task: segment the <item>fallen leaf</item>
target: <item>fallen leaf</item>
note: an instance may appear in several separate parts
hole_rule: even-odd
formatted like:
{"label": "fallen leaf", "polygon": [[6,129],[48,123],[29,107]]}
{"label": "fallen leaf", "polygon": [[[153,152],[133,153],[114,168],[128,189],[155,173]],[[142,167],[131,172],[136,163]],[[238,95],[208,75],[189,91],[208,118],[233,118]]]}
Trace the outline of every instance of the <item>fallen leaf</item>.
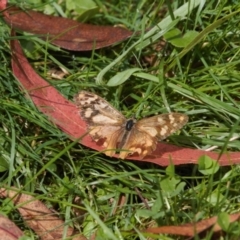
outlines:
{"label": "fallen leaf", "polygon": [[53,68],[48,71],[47,74],[49,76],[55,79],[59,79],[59,80],[63,79],[66,75],[70,75],[69,74],[64,68],[60,67],[60,69]]}
{"label": "fallen leaf", "polygon": [[108,26],[99,26],[87,24],[80,23],[74,20],[69,19],[60,17],[46,15],[35,11],[29,10],[25,11],[19,8],[15,7],[10,7],[4,13],[4,19],[12,28],[17,29],[31,33],[36,34],[53,44],[68,50],[81,51],[86,51],[106,47],[124,40],[128,38],[132,35],[132,32],[126,29],[118,27]]}
{"label": "fallen leaf", "polygon": [[[52,240],[50,239],[58,240],[62,239],[63,234],[65,230],[65,223],[54,213],[47,208],[43,203],[31,196],[26,194],[22,194],[19,189],[13,188],[11,190],[7,190],[4,188],[0,188],[0,197],[6,197],[11,198],[21,215],[24,220],[30,228],[32,228],[39,237],[44,240]],[[85,236],[74,236],[74,228],[68,227],[67,230],[67,237],[73,236],[71,239],[76,240],[86,240]]]}
{"label": "fallen leaf", "polygon": [[[183,236],[193,237],[200,234],[202,236],[206,235],[207,231],[208,231],[212,230],[214,234],[218,234],[222,230],[218,223],[217,222],[217,218],[215,215],[214,217],[200,221],[201,222],[185,224],[180,226],[164,226],[146,229],[144,232],[159,234],[170,234],[174,235]],[[237,214],[233,214],[229,215],[230,221],[231,223],[235,221],[238,221],[240,217],[240,213],[235,213]]]}
{"label": "fallen leaf", "polygon": [[24,235],[22,231],[11,221],[7,218],[1,214],[0,215],[0,233],[1,239],[8,240],[16,240],[20,238],[20,237]]}

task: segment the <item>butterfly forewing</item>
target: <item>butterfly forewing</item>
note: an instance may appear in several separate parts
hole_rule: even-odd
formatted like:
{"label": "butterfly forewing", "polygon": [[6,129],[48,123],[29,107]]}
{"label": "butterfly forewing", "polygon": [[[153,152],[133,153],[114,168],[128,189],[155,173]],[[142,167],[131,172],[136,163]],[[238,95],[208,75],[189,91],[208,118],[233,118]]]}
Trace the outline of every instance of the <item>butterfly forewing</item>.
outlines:
{"label": "butterfly forewing", "polygon": [[118,111],[113,107],[105,100],[97,95],[89,92],[83,91],[82,91],[74,97],[74,100],[76,104],[80,109],[80,113],[81,117],[87,121],[88,125],[103,125],[103,126],[107,124],[110,125],[118,125],[118,126],[122,124],[126,121],[126,118]]}
{"label": "butterfly forewing", "polygon": [[141,120],[136,123],[136,128],[149,134],[149,135],[153,137],[157,137],[158,141],[162,140],[166,138],[170,135],[172,134],[183,127],[187,122],[188,121],[188,117],[184,114],[178,113],[173,113],[168,113],[154,116],[149,118],[145,118]]}

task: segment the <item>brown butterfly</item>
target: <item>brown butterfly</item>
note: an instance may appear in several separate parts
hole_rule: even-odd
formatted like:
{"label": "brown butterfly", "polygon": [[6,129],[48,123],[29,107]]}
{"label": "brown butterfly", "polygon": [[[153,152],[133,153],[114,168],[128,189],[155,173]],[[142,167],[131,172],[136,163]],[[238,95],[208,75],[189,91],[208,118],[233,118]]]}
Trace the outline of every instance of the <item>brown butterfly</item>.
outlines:
{"label": "brown butterfly", "polygon": [[130,154],[137,153],[141,159],[156,149],[157,142],[164,139],[184,126],[188,121],[188,116],[180,113],[168,113],[142,119],[138,121],[132,118],[127,119],[104,99],[93,93],[82,91],[74,97],[74,100],[79,109],[80,116],[85,120],[88,125],[89,133],[94,141],[103,141],[103,145],[105,148],[105,155],[112,156],[118,151],[120,151],[119,158],[124,159]]}

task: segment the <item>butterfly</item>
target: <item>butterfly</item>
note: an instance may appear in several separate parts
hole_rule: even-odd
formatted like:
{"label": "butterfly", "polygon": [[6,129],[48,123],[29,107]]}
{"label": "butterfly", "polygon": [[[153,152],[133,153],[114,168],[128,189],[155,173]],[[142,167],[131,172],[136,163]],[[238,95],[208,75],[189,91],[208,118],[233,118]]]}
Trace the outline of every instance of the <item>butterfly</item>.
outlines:
{"label": "butterfly", "polygon": [[119,154],[119,158],[124,159],[128,156],[137,153],[141,159],[155,150],[158,142],[164,139],[184,126],[188,121],[188,116],[180,113],[167,113],[154,116],[137,121],[133,118],[127,119],[123,115],[104,99],[93,93],[85,91],[80,91],[74,98],[75,103],[79,109],[79,113],[81,117],[87,124],[89,133],[94,141],[102,143],[105,149],[104,153],[109,156],[113,156],[118,150]]}

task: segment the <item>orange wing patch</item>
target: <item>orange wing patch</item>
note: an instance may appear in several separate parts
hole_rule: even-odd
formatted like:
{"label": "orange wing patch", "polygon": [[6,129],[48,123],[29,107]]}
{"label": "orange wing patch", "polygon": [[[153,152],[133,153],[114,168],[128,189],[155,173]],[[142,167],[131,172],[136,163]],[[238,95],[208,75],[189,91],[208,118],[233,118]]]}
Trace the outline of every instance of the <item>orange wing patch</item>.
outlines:
{"label": "orange wing patch", "polygon": [[120,151],[119,158],[124,159],[131,154],[138,153],[139,157],[143,158],[156,149],[157,142],[164,139],[184,126],[187,122],[188,118],[185,114],[177,113],[172,113],[157,115],[149,118],[145,118],[138,121],[134,119],[127,119],[104,99],[93,93],[82,91],[74,97],[74,100],[79,109],[80,116],[85,120],[88,125],[89,133],[94,141],[98,142],[103,139],[103,145],[105,149],[105,155],[112,156],[118,151]]}

